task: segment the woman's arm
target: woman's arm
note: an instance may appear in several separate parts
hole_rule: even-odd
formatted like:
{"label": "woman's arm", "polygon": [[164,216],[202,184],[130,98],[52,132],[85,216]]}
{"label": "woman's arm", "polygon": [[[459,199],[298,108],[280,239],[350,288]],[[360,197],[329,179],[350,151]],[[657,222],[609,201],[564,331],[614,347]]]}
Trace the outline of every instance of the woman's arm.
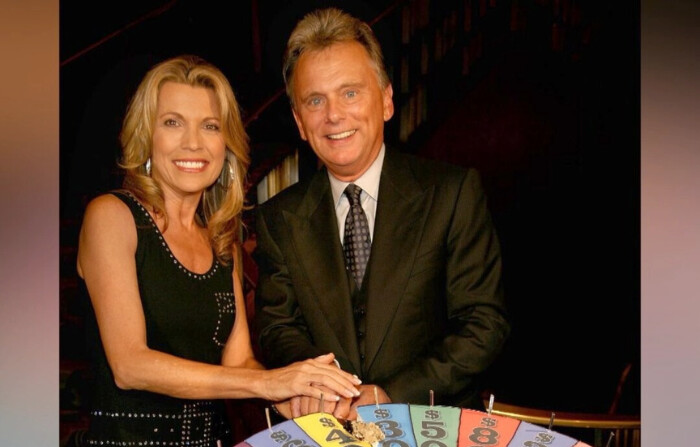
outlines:
{"label": "woman's arm", "polygon": [[[246,321],[238,316],[230,340],[225,349],[226,365],[213,365],[192,361],[150,349],[147,345],[145,319],[139,293],[134,255],[137,243],[137,236],[133,218],[127,206],[114,196],[106,195],[93,200],[87,207],[80,235],[78,257],[78,272],[85,280],[95,312],[107,359],[119,388],[144,390],[182,398],[202,399],[217,398],[260,398],[276,401],[296,395],[320,396],[320,392],[314,383],[321,383],[341,395],[350,397],[356,393],[354,386],[357,382],[347,373],[340,374],[332,361],[332,355],[327,359],[303,361],[278,370],[260,370],[252,356]],[[241,285],[238,280],[237,305],[243,302]],[[226,366],[239,362],[257,369]],[[234,353],[240,345],[244,347],[241,355]]]}
{"label": "woman's arm", "polygon": [[231,333],[223,351],[222,364],[226,366],[243,367],[258,369],[265,369],[263,365],[255,358],[251,343],[246,308],[245,299],[242,286],[243,273],[242,266],[241,248],[236,244],[233,249],[234,270],[232,275],[235,303],[235,320]]}

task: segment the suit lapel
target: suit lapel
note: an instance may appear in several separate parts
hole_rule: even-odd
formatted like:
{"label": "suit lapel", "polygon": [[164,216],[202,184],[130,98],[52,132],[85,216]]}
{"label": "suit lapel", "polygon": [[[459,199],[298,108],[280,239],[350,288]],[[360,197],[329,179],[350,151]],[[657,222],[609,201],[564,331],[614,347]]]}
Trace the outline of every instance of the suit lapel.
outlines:
{"label": "suit lapel", "polygon": [[357,371],[361,371],[358,347],[355,333],[348,276],[344,267],[344,262],[331,191],[326,171],[322,168],[313,178],[305,196],[296,212],[284,212],[284,218],[290,228],[297,256],[313,294],[311,305],[317,305],[325,316],[329,330],[328,337],[336,336],[345,353],[335,353],[349,359]]}
{"label": "suit lapel", "polygon": [[366,354],[366,368],[369,370],[385,337],[408,282],[434,192],[433,188],[423,189],[414,178],[410,167],[403,162],[403,158],[387,150],[381,176],[378,198],[378,203],[371,254],[368,266],[369,275],[367,288],[368,300]]}

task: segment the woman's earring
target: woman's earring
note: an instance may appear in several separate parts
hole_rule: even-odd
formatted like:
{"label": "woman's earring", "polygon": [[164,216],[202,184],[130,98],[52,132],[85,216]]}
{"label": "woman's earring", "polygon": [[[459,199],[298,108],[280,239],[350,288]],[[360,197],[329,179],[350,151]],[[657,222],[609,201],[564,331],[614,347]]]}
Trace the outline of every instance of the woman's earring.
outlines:
{"label": "woman's earring", "polygon": [[225,189],[229,189],[233,181],[234,177],[233,165],[229,162],[228,158],[225,158],[223,167],[219,177],[218,176],[217,182],[221,187]]}
{"label": "woman's earring", "polygon": [[146,175],[150,177],[151,175],[151,161],[150,157],[146,160],[145,167]]}

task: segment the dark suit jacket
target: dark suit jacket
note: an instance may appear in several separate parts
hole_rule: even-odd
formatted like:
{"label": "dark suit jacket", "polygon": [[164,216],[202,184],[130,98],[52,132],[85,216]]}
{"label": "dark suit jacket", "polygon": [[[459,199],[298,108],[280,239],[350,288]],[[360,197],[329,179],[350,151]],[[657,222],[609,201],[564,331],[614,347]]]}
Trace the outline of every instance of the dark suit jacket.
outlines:
{"label": "dark suit jacket", "polygon": [[500,249],[477,172],[417,158],[387,149],[380,180],[377,211],[370,257],[363,286],[367,301],[364,362],[359,351],[353,316],[350,281],[346,272],[330,185],[325,167],[307,181],[289,187],[259,207],[256,213],[257,248],[254,255],[260,270],[256,294],[256,324],[265,363],[271,368],[333,351],[344,369],[360,376],[365,384],[376,384],[385,389],[394,402],[428,404],[431,389],[435,394],[436,404],[482,408],[475,380],[493,361],[500,351],[510,329],[506,318],[502,291]]}

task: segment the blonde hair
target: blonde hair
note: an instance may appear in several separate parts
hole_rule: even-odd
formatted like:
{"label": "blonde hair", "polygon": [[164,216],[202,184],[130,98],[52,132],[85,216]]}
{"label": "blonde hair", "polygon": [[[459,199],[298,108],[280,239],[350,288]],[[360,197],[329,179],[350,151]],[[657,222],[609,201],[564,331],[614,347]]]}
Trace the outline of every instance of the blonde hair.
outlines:
{"label": "blonde hair", "polygon": [[240,115],[240,111],[231,86],[226,77],[218,68],[199,57],[191,55],[183,55],[163,61],[151,68],[142,80],[129,104],[120,135],[122,157],[119,166],[125,170],[123,188],[129,191],[157,215],[163,217],[167,229],[168,218],[164,206],[164,198],[161,188],[146,170],[145,163],[151,158],[153,129],[155,122],[160,88],[167,82],[173,82],[210,89],[218,99],[221,116],[221,129],[226,146],[226,158],[219,179],[204,191],[196,218],[208,229],[210,242],[218,259],[225,263],[232,259],[232,247],[240,241],[241,219],[245,199],[244,180],[250,162],[248,139]]}
{"label": "blonde hair", "polygon": [[313,11],[305,15],[297,24],[289,37],[283,57],[283,76],[286,88],[286,92],[293,108],[294,107],[293,88],[294,70],[301,55],[308,51],[318,51],[337,43],[353,41],[357,42],[365,48],[376,70],[380,86],[384,89],[391,83],[385,68],[381,47],[372,30],[368,24],[337,8],[327,8]]}

